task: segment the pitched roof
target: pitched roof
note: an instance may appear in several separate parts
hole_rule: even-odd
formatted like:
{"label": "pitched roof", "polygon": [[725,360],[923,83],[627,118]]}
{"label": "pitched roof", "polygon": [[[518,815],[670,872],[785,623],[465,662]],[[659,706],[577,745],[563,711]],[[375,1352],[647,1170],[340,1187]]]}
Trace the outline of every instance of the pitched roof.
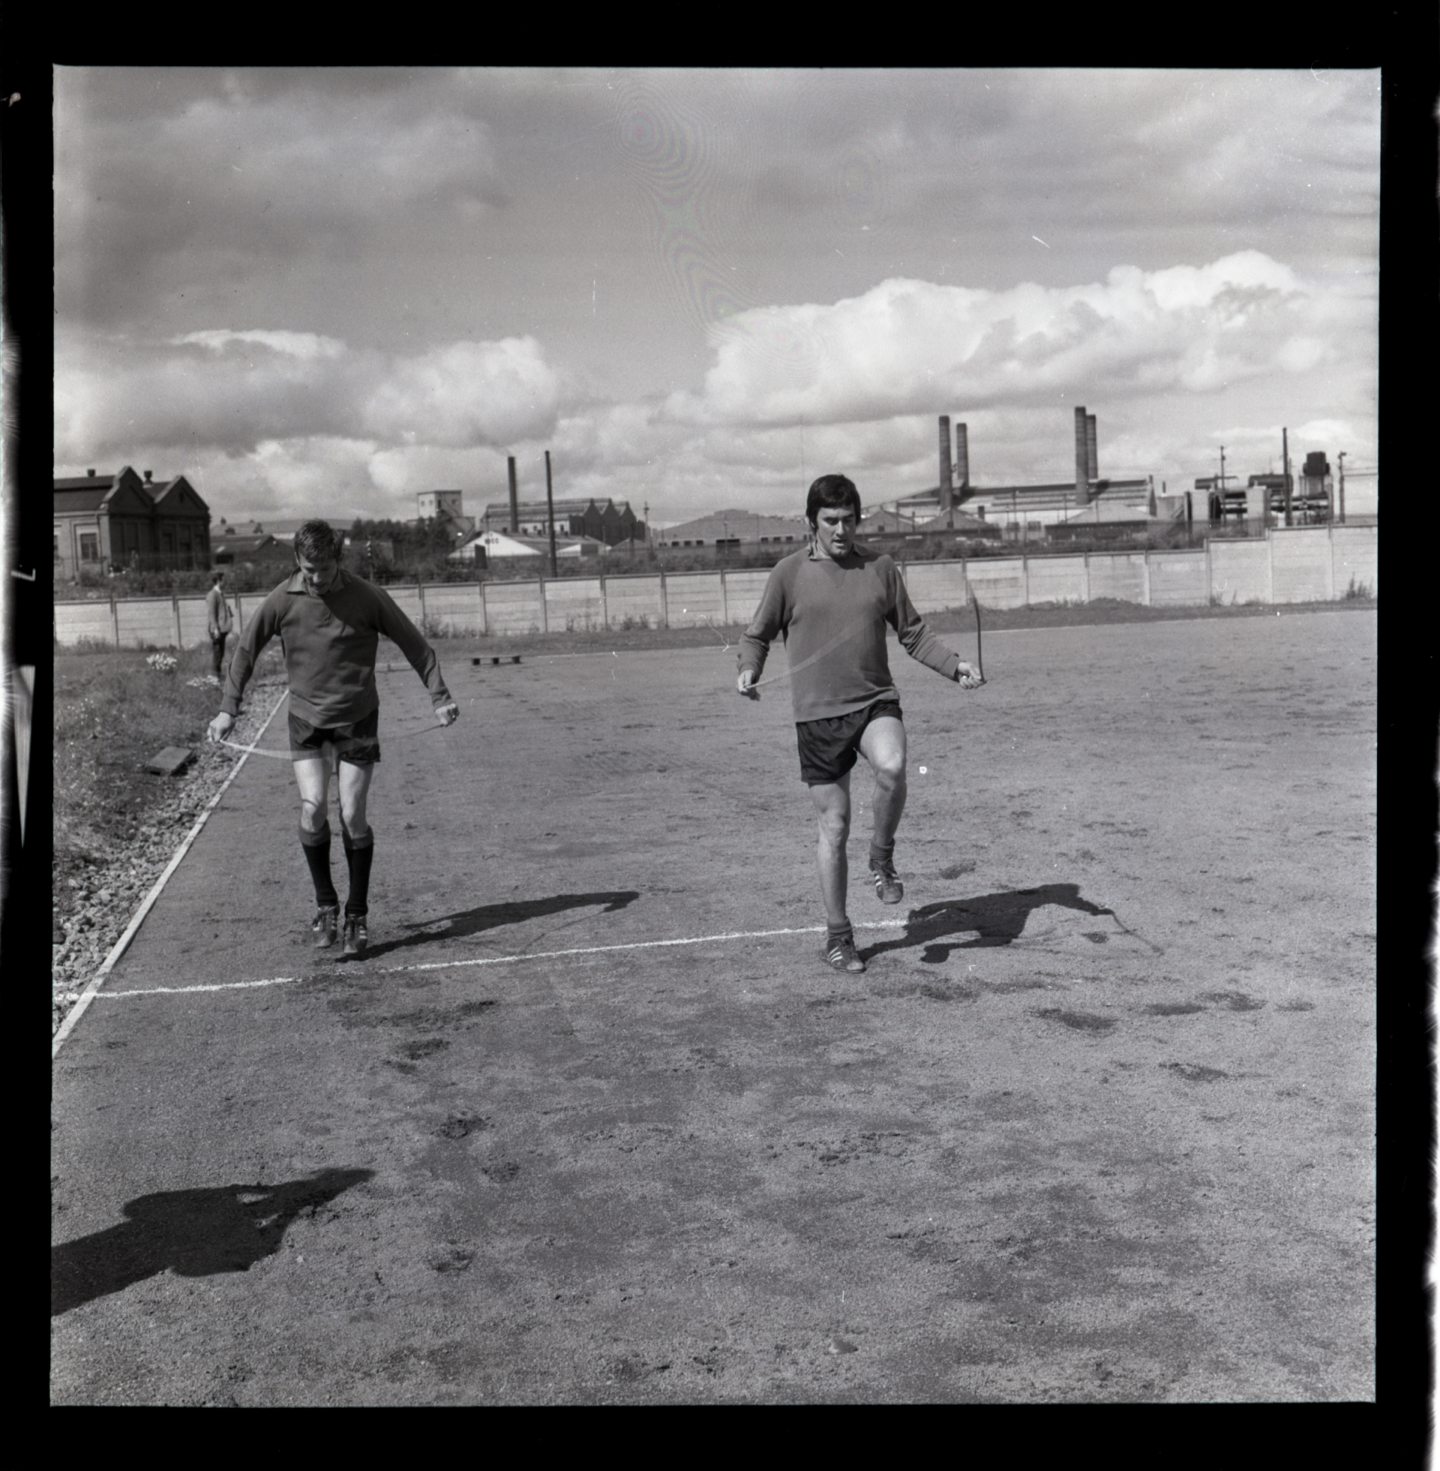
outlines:
{"label": "pitched roof", "polygon": [[99,483],[99,477],[92,481],[87,477],[86,481],[66,483],[57,481],[55,485],[54,509],[58,512],[71,513],[98,510],[113,488],[109,479]]}

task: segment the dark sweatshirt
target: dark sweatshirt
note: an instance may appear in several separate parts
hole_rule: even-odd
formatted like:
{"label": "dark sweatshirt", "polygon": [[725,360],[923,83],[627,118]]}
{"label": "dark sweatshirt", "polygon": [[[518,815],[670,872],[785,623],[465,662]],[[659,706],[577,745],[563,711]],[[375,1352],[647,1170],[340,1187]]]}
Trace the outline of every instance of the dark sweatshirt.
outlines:
{"label": "dark sweatshirt", "polygon": [[237,716],[241,698],[260,652],[276,635],[281,639],[288,676],[291,712],[317,728],[331,728],[359,721],[379,706],[374,674],[379,635],[384,634],[400,648],[430,693],[435,708],[451,701],[433,648],[385,591],[340,569],[332,589],[320,596],[309,592],[299,571],[271,592],[243,632],[230,666],[221,711]]}
{"label": "dark sweatshirt", "polygon": [[888,665],[886,626],[893,628],[909,656],[953,680],[960,657],[932,634],[913,606],[893,558],[856,543],[840,562],[808,548],[782,559],[773,569],[754,618],[740,641],[739,670],[752,669],[758,683],[771,643],[778,633],[784,639],[789,662],[794,718],[797,723],[848,714],[881,699],[899,699]]}

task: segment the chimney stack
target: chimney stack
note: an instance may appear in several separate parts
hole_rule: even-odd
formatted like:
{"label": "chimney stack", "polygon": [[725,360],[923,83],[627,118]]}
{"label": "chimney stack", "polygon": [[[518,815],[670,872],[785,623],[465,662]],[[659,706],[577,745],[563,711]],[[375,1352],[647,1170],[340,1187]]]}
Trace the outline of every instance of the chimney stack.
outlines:
{"label": "chimney stack", "polygon": [[144,480],[147,485],[152,483],[153,471],[146,468],[143,473]]}
{"label": "chimney stack", "polygon": [[1083,507],[1089,500],[1089,475],[1088,418],[1084,406],[1078,406],[1074,411],[1075,439],[1075,478],[1077,502]]}
{"label": "chimney stack", "polygon": [[508,528],[510,535],[517,535],[519,531],[518,516],[518,495],[515,457],[511,456],[507,459],[509,492],[509,513],[510,523]]}
{"label": "chimney stack", "polygon": [[963,504],[970,482],[970,474],[968,452],[968,433],[966,424],[961,423],[956,426],[956,450],[955,479]]}
{"label": "chimney stack", "polygon": [[1097,424],[1095,415],[1089,414],[1086,421],[1087,447],[1087,469],[1088,479],[1092,482],[1099,480],[1098,469]]}
{"label": "chimney stack", "polygon": [[953,503],[953,490],[950,433],[950,418],[942,415],[939,419],[939,511],[947,514],[951,511]]}
{"label": "chimney stack", "polygon": [[93,478],[97,475],[96,469],[90,467],[87,471],[87,476]]}

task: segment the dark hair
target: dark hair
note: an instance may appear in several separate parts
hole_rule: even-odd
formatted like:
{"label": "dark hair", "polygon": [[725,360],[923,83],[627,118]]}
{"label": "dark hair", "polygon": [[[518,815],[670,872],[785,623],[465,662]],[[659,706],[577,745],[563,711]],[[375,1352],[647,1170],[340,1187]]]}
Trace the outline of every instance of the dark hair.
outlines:
{"label": "dark hair", "polygon": [[211,572],[212,583],[217,583],[225,576],[224,569],[216,569]]}
{"label": "dark hair", "polygon": [[303,556],[312,560],[333,557],[338,561],[343,547],[342,538],[328,522],[318,519],[312,519],[303,523],[295,533],[293,547],[297,560]]}
{"label": "dark hair", "polygon": [[851,480],[841,474],[827,474],[816,479],[809,488],[806,509],[806,520],[815,529],[819,509],[823,507],[850,507],[854,512],[858,523],[861,518],[862,510],[859,492]]}

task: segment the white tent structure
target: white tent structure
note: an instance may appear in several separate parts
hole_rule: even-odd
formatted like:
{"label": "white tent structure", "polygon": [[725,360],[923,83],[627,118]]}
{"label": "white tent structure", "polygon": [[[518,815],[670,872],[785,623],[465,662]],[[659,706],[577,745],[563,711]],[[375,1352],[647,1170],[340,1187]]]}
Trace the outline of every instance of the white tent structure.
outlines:
{"label": "white tent structure", "polygon": [[447,560],[462,562],[472,562],[476,559],[477,549],[483,549],[487,559],[510,558],[539,558],[542,554],[538,548],[499,532],[490,531],[477,533],[447,555]]}

